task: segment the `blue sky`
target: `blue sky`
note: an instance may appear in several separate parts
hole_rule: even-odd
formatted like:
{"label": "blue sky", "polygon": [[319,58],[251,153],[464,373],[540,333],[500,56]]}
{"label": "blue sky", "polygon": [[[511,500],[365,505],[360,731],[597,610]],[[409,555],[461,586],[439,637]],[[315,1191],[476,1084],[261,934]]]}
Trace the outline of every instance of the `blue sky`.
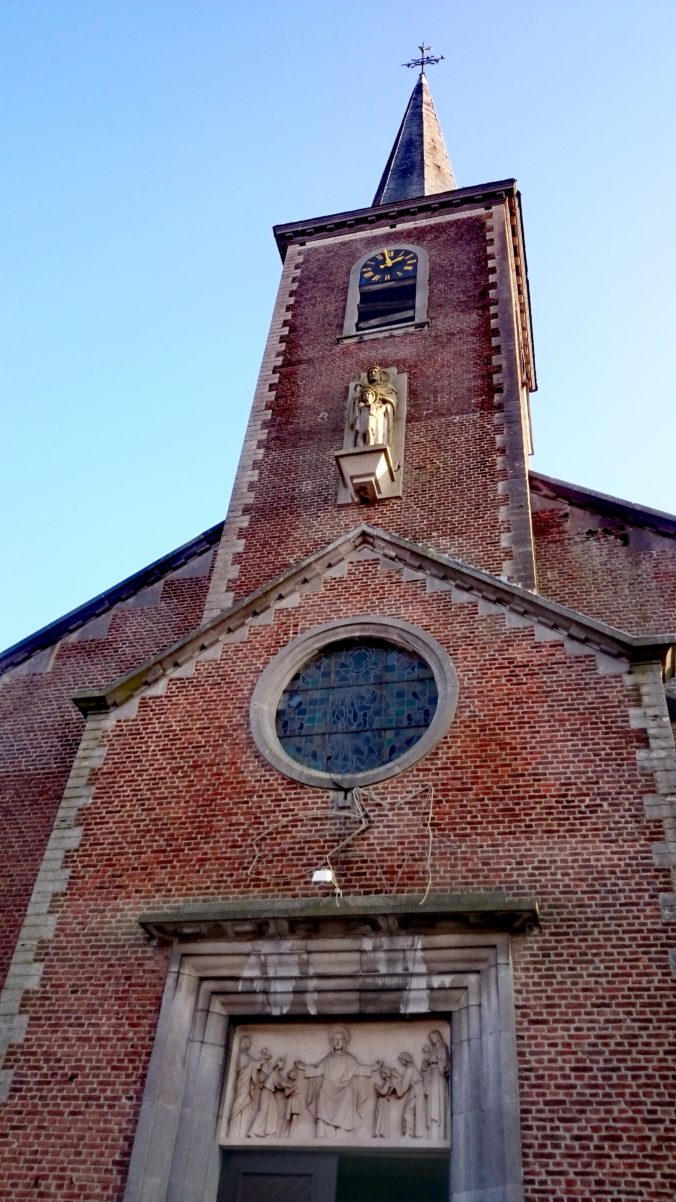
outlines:
{"label": "blue sky", "polygon": [[536,470],[659,508],[675,511],[673,385],[676,250],[669,208],[676,184],[674,141],[676,5],[668,0],[498,0],[404,3],[400,0],[226,4],[225,0],[6,0],[0,7],[0,99],[2,126],[0,385],[4,402],[0,529],[6,584],[0,597],[0,645],[7,646],[220,520],[225,512],[280,271],[271,225],[369,204],[415,78],[401,67],[423,37],[447,57],[428,77],[460,186],[516,176],[522,188],[540,389],[533,399]]}

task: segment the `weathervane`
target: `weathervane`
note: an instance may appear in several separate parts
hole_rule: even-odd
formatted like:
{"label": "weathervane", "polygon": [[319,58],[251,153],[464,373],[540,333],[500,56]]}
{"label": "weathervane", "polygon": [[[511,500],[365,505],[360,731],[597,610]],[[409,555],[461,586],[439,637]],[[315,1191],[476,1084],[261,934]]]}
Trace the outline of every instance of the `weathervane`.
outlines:
{"label": "weathervane", "polygon": [[408,68],[420,67],[420,73],[422,76],[426,65],[435,65],[444,59],[444,55],[435,56],[430,54],[431,47],[423,43],[418,46],[421,56],[410,61],[402,65]]}

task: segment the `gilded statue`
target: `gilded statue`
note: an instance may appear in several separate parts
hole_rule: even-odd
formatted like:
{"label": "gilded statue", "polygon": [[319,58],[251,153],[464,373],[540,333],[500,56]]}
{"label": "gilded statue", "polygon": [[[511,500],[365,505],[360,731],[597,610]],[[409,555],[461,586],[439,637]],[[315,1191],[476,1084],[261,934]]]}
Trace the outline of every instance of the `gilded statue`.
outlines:
{"label": "gilded statue", "polygon": [[394,420],[398,398],[395,390],[389,382],[389,375],[378,365],[372,365],[365,374],[366,378],[361,380],[355,387],[351,404],[350,425],[352,432],[352,444],[355,449],[376,445],[392,445]]}

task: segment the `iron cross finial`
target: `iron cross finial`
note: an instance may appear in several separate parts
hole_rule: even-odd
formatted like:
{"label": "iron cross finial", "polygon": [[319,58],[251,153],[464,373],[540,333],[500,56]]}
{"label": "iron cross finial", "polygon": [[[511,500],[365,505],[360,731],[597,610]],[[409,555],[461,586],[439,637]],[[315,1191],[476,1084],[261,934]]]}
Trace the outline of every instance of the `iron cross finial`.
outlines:
{"label": "iron cross finial", "polygon": [[429,53],[432,47],[423,43],[417,48],[420,50],[420,57],[413,59],[402,65],[408,68],[420,67],[420,73],[422,76],[426,65],[433,65],[437,64],[444,59],[444,55],[435,56]]}

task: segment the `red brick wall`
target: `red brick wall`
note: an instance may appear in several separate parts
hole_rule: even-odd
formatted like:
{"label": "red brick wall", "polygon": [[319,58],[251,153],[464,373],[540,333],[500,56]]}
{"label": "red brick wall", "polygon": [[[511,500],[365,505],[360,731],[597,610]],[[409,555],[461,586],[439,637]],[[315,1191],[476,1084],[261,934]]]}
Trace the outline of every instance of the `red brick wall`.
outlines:
{"label": "red brick wall", "polygon": [[[451,605],[450,598],[363,561],[276,617],[273,625],[252,628],[245,642],[228,645],[221,658],[198,663],[195,674],[169,683],[165,695],[142,701],[136,717],[118,722],[108,737],[108,754],[97,772],[92,803],[82,811],[83,843],[69,856],[70,889],[54,902],[60,918],[46,957],[42,987],[25,1002],[30,1016],[26,1040],[9,1055],[15,1071],[0,1195],[20,1202],[58,1196],[60,1202],[120,1202],[166,968],[166,951],[147,945],[137,926],[137,914],[190,899],[315,895],[310,873],[343,834],[342,822],[329,814],[328,796],[282,777],[260,757],[249,732],[248,709],[252,689],[269,658],[299,632],[339,616],[368,610],[417,623],[447,647],[459,674],[458,711],[447,736],[413,769],[374,788],[386,800],[402,798],[422,784],[435,786],[433,882],[436,889],[507,889],[538,896],[543,919],[541,932],[514,938],[516,1011],[527,1202],[667,1201],[672,1198],[664,1133],[672,1069],[667,1048],[669,969],[657,898],[669,878],[654,868],[641,797],[650,787],[637,771],[636,752],[646,737],[630,728],[629,709],[638,699],[619,676],[598,674],[594,656],[568,656],[561,642],[537,642],[531,629],[507,629],[501,616],[479,615],[475,605]],[[403,865],[401,891],[424,887],[427,840],[424,818],[413,803],[399,807],[395,824],[379,818],[335,865],[346,893],[384,892],[381,870],[390,882]],[[274,834],[274,857],[261,857],[251,876],[255,838],[287,815],[292,821]]]}
{"label": "red brick wall", "polygon": [[[234,558],[240,573],[233,587],[240,598],[364,519],[499,574],[506,554],[501,549],[489,314],[489,282],[484,215],[472,215],[442,224],[384,230],[333,244],[320,241],[306,245],[285,344],[257,481],[253,484],[245,549]],[[375,361],[409,373],[403,497],[371,506],[336,506],[338,475],[333,453],[342,446],[349,383]],[[337,343],[343,328],[350,270],[359,257],[389,241],[420,245],[430,256],[429,329],[353,343]]]}
{"label": "red brick wall", "polygon": [[45,652],[0,679],[0,725],[3,731],[0,752],[0,819],[3,835],[3,853],[0,859],[0,889],[4,919],[0,925],[0,981],[4,979],[32,888],[80,739],[84,723],[71,698],[76,688],[101,685],[139,664],[201,623],[208,576],[167,579],[161,587],[161,596],[151,604],[136,608],[121,607],[79,631],[76,642],[61,641],[47,670],[33,672],[35,665],[46,666]]}
{"label": "red brick wall", "polygon": [[560,503],[548,503],[538,497],[539,508],[532,514],[539,591],[542,595],[601,621],[632,633],[668,633],[676,630],[676,540],[589,510]]}

